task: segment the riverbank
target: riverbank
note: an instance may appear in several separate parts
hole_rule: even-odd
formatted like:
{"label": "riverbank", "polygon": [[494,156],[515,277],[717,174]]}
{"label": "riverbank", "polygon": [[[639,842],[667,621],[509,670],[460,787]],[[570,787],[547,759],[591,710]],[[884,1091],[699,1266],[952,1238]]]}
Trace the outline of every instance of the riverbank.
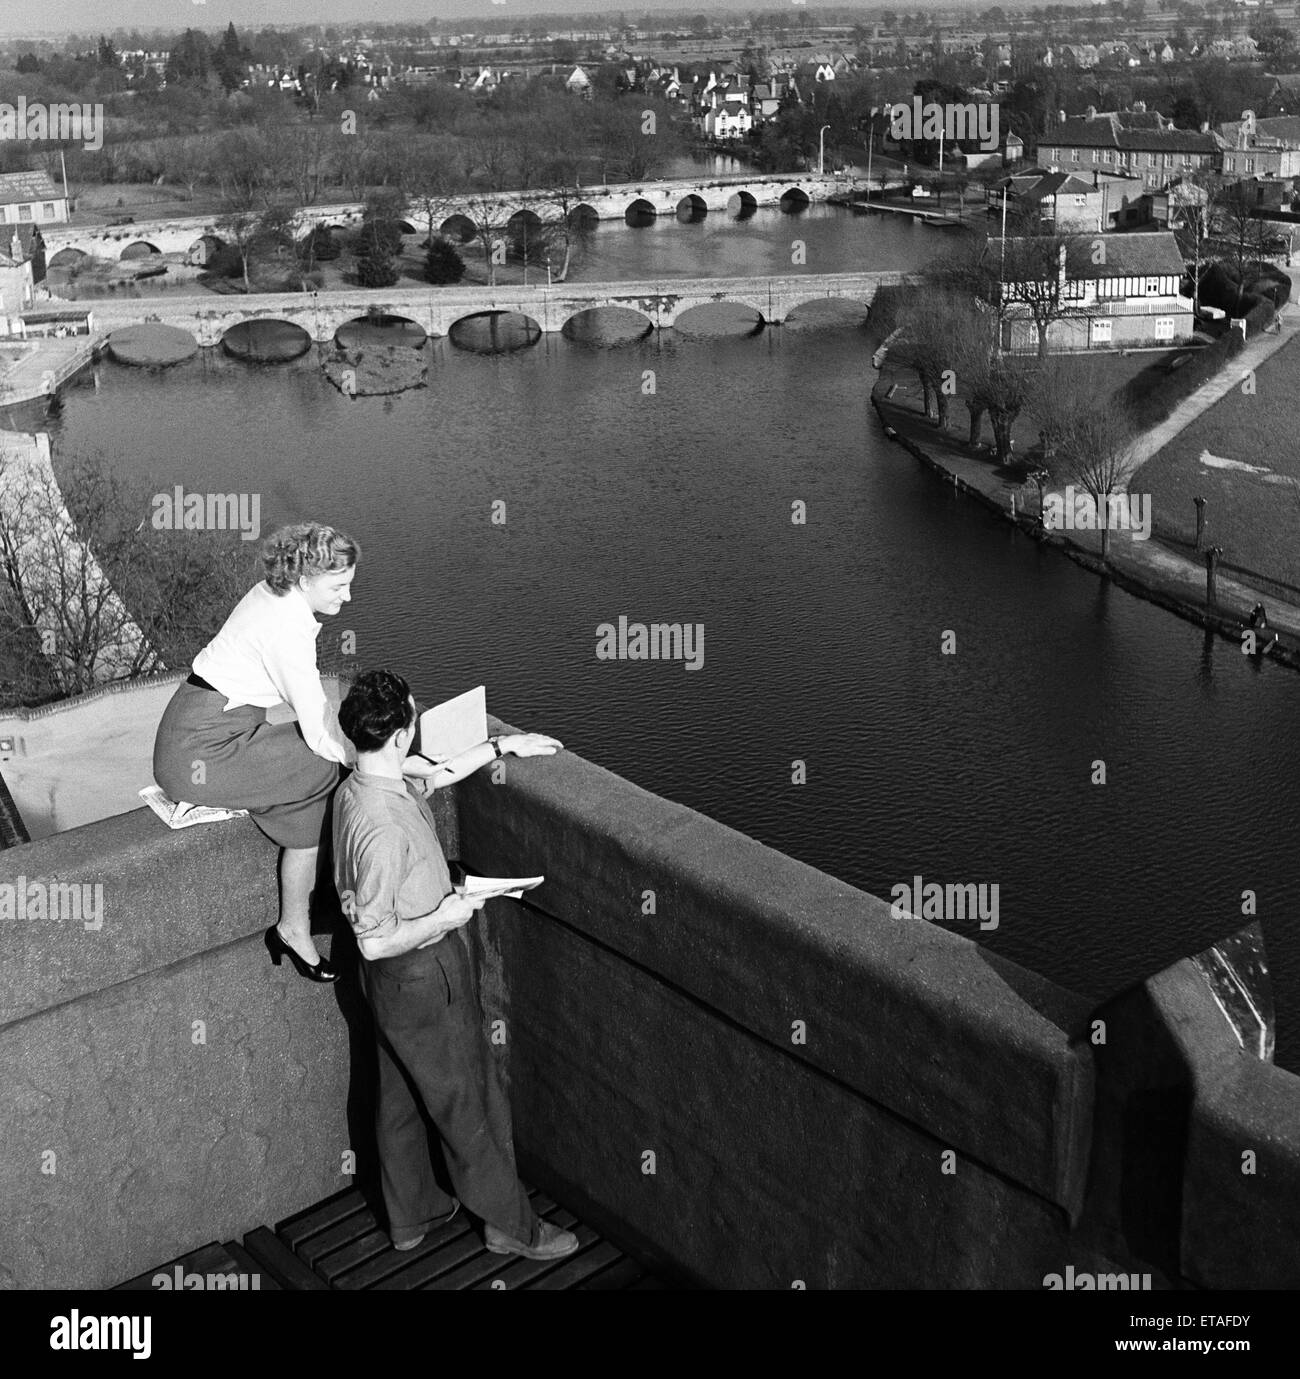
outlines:
{"label": "riverbank", "polygon": [[[942,431],[922,414],[885,397],[890,385],[882,378],[873,388],[871,400],[886,434],[921,462],[1013,523],[1030,538],[1053,546],[1078,564],[1113,580],[1119,587],[1242,645],[1242,627],[1256,603],[1264,603],[1278,638],[1265,654],[1287,665],[1300,669],[1300,603],[1281,600],[1276,591],[1218,572],[1214,605],[1208,603],[1206,567],[1154,540],[1137,540],[1131,532],[1111,531],[1107,561],[1100,560],[1101,533],[1083,531],[1044,531],[1039,520],[1037,486],[976,455],[953,433]],[[1199,411],[1180,404],[1178,424],[1173,417],[1149,433],[1141,450],[1144,458],[1217,400],[1241,375],[1235,368],[1221,391],[1218,379],[1206,387]]]}

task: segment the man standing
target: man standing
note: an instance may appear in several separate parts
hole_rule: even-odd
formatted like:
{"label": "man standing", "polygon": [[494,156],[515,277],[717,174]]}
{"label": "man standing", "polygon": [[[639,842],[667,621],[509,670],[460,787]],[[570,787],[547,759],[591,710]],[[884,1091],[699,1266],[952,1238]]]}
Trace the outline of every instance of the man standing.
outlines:
{"label": "man standing", "polygon": [[[376,1123],[383,1193],[395,1249],[413,1249],[436,1221],[459,1208],[435,1181],[420,1102],[438,1133],[456,1197],[483,1222],[488,1251],[557,1260],[579,1248],[576,1236],[536,1217],[517,1177],[507,1104],[482,1027],[482,1015],[464,938],[455,934],[484,903],[455,893],[426,799],[403,778],[404,764],[416,732],[416,708],[405,679],[391,672],[374,671],[356,680],[339,709],[339,724],[357,750],[357,768],[336,792],[333,825],[335,880],[363,959],[361,980],[377,1026],[380,1076]],[[447,762],[418,770],[434,788],[452,784],[498,756],[553,755],[563,744],[536,733],[490,739]]]}

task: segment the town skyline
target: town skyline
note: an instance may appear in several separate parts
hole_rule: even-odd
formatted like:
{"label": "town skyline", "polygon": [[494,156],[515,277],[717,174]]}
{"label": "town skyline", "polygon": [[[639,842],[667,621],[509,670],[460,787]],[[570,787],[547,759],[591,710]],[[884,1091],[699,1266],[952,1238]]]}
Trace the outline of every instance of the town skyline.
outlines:
{"label": "town skyline", "polygon": [[[33,26],[30,12],[0,14],[0,37],[51,38],[82,31],[105,32],[120,28],[224,28],[229,21],[241,26],[385,23],[423,23],[443,19],[482,19],[498,22],[513,15],[626,14],[630,19],[645,13],[657,14],[672,11],[693,14],[740,16],[758,7],[733,0],[702,5],[696,0],[657,0],[652,6],[612,6],[600,0],[568,0],[560,5],[539,0],[457,0],[435,6],[424,0],[375,0],[362,8],[352,0],[201,0],[178,0],[164,11],[152,0],[118,0],[109,23],[98,0],[52,0],[42,9],[39,26]],[[979,13],[991,7],[975,0],[951,0],[944,5],[920,4],[908,7],[911,12],[930,9]],[[864,3],[860,5],[808,5],[805,12],[852,9],[865,13],[883,7]]]}

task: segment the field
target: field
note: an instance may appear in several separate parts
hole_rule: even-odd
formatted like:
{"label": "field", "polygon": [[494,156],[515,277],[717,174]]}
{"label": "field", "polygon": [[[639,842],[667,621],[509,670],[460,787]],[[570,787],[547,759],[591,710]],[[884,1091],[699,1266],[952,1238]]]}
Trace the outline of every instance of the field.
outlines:
{"label": "field", "polygon": [[1254,394],[1235,389],[1190,426],[1133,477],[1131,491],[1152,493],[1156,534],[1173,544],[1191,541],[1195,528],[1194,495],[1206,497],[1206,544],[1223,547],[1224,561],[1300,588],[1300,399],[1294,386],[1300,362],[1300,345],[1293,339],[1256,370]]}

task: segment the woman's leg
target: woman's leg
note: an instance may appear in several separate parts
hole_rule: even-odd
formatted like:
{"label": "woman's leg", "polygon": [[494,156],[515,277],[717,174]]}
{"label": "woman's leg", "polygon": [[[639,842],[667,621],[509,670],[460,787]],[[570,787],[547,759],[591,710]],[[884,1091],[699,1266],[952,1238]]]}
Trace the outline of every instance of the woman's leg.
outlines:
{"label": "woman's leg", "polygon": [[314,965],[321,959],[310,932],[309,904],[316,878],[318,847],[300,848],[284,847],[280,862],[280,919],[277,927],[283,939],[309,964]]}

